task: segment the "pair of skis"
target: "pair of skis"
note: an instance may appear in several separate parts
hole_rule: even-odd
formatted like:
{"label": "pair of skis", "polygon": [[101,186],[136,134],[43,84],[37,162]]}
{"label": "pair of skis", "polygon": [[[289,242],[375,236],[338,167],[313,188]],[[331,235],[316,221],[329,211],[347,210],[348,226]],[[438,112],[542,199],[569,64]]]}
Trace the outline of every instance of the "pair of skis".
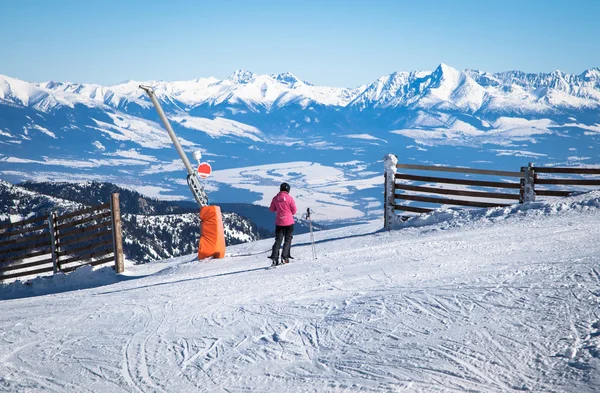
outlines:
{"label": "pair of skis", "polygon": [[274,263],[272,263],[268,268],[272,269],[277,267],[289,264],[289,262],[285,263],[286,262],[280,262],[276,264]]}
{"label": "pair of skis", "polygon": [[[288,264],[289,264],[289,261],[288,262],[284,262],[283,258],[281,261],[277,260],[277,264],[275,260],[270,257],[267,258],[272,260],[272,264],[268,267],[266,268],[270,269]],[[289,259],[290,259],[294,259],[294,258],[290,256]]]}

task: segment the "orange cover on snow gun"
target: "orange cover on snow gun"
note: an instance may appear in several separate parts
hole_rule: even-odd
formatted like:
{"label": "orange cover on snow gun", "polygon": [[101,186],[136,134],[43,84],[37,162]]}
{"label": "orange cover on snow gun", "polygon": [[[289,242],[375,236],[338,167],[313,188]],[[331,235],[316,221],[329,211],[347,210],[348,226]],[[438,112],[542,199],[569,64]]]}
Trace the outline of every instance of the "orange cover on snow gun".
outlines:
{"label": "orange cover on snow gun", "polygon": [[201,260],[209,257],[220,258],[224,258],[226,248],[224,235],[224,231],[221,211],[219,206],[209,205],[211,206],[205,206],[200,210],[201,228],[201,234],[199,244],[198,259]]}

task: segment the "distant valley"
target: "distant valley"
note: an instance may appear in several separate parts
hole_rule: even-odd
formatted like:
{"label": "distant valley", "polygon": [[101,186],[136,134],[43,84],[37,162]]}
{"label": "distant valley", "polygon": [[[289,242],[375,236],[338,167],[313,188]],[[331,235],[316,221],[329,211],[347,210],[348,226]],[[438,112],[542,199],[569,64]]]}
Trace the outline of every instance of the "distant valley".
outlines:
{"label": "distant valley", "polygon": [[204,182],[212,203],[250,203],[267,206],[282,180],[290,183],[301,213],[311,207],[314,219],[325,224],[362,221],[382,216],[383,155],[394,152],[401,162],[434,164],[515,170],[531,161],[542,165],[599,166],[600,130],[600,69],[593,68],[576,75],[559,72],[530,74],[517,71],[497,73],[469,70],[460,71],[442,63],[433,71],[397,72],[354,88],[315,86],[289,73],[274,75],[257,75],[247,71],[236,71],[226,80],[207,78],[181,82],[133,81],[111,86],[61,82],[32,83],[0,75],[0,178],[15,184],[22,181],[109,182],[151,197],[174,201],[192,200],[185,181],[185,171],[151,103],[138,87],[141,83],[153,86],[187,153],[198,149],[213,167],[213,176]]}

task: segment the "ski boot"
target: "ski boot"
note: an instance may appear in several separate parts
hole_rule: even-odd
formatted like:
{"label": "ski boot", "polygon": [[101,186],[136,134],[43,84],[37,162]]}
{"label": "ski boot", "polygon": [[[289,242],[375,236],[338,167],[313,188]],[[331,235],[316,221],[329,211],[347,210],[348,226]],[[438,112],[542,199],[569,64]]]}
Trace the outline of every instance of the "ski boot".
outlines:
{"label": "ski boot", "polygon": [[268,258],[272,260],[272,264],[271,265],[272,267],[277,266],[281,264],[278,257],[269,256]]}

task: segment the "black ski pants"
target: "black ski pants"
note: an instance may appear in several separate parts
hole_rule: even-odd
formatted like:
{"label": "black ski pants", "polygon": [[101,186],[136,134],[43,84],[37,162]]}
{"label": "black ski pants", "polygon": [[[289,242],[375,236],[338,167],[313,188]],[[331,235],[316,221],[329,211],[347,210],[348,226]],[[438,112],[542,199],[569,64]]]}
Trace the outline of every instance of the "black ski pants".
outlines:
{"label": "black ski pants", "polygon": [[283,249],[281,255],[281,259],[286,259],[290,257],[290,252],[293,235],[294,226],[293,224],[288,226],[281,226],[277,225],[276,228],[275,238],[275,242],[272,248],[271,258],[279,260],[279,250],[283,240]]}

